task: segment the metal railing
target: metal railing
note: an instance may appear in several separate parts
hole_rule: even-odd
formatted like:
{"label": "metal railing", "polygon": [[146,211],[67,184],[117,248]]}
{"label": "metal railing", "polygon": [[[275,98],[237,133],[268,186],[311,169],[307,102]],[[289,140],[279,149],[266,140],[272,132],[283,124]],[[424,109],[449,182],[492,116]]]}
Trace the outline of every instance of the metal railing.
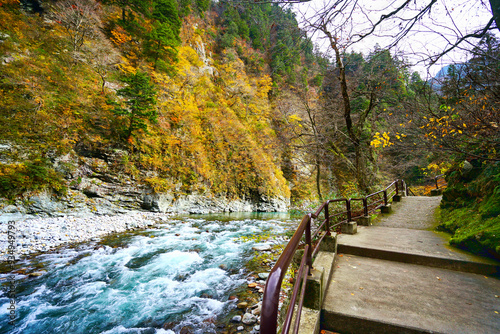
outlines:
{"label": "metal railing", "polygon": [[446,187],[447,185],[447,183],[444,177],[444,174],[442,174],[434,177],[434,181],[436,186],[436,189],[440,189]]}
{"label": "metal railing", "polygon": [[[430,186],[435,186],[435,189],[442,189],[446,187],[447,185],[444,174],[439,174],[441,175],[438,175],[433,178],[429,178],[426,180],[426,184]],[[415,196],[419,195],[419,192],[417,191],[416,190],[417,194],[411,189],[406,185],[404,185],[405,193],[408,196]],[[423,195],[428,195],[431,190],[427,188]]]}
{"label": "metal railing", "polygon": [[[343,223],[356,220],[371,213],[389,203],[396,195],[402,195],[406,193],[406,184],[401,180],[396,180],[384,189],[362,198],[346,199],[346,198],[327,200],[320,206],[314,214],[310,213],[304,216],[296,231],[290,240],[270,273],[265,286],[261,313],[260,334],[276,334],[278,329],[278,322],[279,300],[282,282],[298,248],[303,245],[304,253],[296,276],[292,294],[285,316],[281,330],[281,334],[288,334],[291,327],[295,305],[299,298],[293,333],[298,333],[301,312],[304,300],[306,281],[312,267],[312,260],[319,250],[320,245],[325,236],[330,235],[330,231]],[[323,213],[323,218],[316,231],[312,233],[313,222],[319,218]],[[329,205],[337,205],[337,211],[329,210]],[[338,203],[345,205],[345,210],[338,208]],[[301,242],[304,236],[304,243]],[[356,203],[360,203],[356,208]]]}

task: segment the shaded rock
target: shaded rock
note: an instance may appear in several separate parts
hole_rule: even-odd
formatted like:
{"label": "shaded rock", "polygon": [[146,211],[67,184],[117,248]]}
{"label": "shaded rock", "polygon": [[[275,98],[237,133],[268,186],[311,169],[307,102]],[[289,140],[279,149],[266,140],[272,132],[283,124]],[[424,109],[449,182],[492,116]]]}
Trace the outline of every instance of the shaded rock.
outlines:
{"label": "shaded rock", "polygon": [[249,313],[245,313],[242,319],[242,321],[244,324],[251,325],[257,322],[257,317],[254,315]]}
{"label": "shaded rock", "polygon": [[261,313],[261,309],[262,307],[259,303],[256,308],[252,310],[252,312],[251,313],[256,316],[260,315]]}
{"label": "shaded rock", "polygon": [[231,319],[231,323],[232,322],[238,323],[241,322],[242,318],[242,317],[238,315],[239,316],[235,316]]}
{"label": "shaded rock", "polygon": [[180,334],[192,334],[191,328],[187,327],[183,327],[180,331]]}

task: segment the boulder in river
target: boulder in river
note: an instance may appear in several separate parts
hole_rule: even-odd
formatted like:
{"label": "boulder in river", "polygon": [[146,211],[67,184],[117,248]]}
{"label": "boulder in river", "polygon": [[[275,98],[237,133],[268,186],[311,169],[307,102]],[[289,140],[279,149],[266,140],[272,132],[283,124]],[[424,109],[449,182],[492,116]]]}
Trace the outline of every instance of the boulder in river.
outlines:
{"label": "boulder in river", "polygon": [[250,313],[245,313],[242,319],[242,321],[244,324],[251,325],[257,322],[257,317],[254,315]]}

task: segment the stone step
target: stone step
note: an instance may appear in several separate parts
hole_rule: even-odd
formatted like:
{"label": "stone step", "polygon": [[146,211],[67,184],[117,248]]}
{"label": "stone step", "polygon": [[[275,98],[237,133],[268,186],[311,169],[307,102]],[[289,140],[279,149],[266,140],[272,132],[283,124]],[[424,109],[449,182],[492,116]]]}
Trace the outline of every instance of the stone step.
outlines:
{"label": "stone step", "polygon": [[367,333],[472,333],[483,334],[500,333],[500,280],[486,276],[418,265],[342,254],[338,258],[337,265],[327,291],[322,310],[322,329],[346,334]]}
{"label": "stone step", "polygon": [[372,258],[427,266],[500,277],[500,262],[494,260],[473,255],[448,246],[448,238],[444,235],[431,231],[400,228],[370,226],[372,227],[358,227],[358,233],[354,235],[339,235],[338,240],[338,252]]}

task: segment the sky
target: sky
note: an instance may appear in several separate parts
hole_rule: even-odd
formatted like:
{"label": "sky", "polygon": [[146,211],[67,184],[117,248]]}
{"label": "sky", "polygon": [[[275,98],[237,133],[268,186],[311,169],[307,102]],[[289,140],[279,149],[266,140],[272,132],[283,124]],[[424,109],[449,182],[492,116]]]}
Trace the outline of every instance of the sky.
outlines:
{"label": "sky", "polygon": [[[479,39],[472,39],[468,42],[464,42],[457,48],[429,67],[425,60],[430,55],[436,54],[453,44],[461,37],[485,26],[492,17],[490,5],[488,0],[437,0],[430,12],[422,17],[413,27],[410,33],[399,42],[397,46],[392,49],[392,53],[398,53],[413,65],[411,70],[419,72],[422,78],[429,78],[434,76],[442,67],[454,62],[466,61],[466,54],[465,49],[473,47],[473,43]],[[382,47],[387,46],[394,40],[393,36],[404,26],[407,19],[412,17],[428,4],[432,0],[419,0],[413,1],[397,20],[387,21],[374,31],[374,34],[358,43],[351,44],[350,36],[357,32],[363,32],[370,28],[379,19],[382,14],[386,14],[405,2],[405,0],[358,0],[356,6],[347,7],[329,23],[329,30],[340,36],[342,43],[349,45],[346,51],[369,53],[377,44]],[[306,21],[314,21],[317,13],[338,0],[313,0],[309,2],[293,5],[293,9],[297,14],[297,19],[302,27],[307,27]],[[321,33],[317,32],[311,36],[322,52],[329,52],[328,42]],[[353,9],[352,20],[345,20],[345,15]],[[497,28],[496,35],[500,37]]]}

